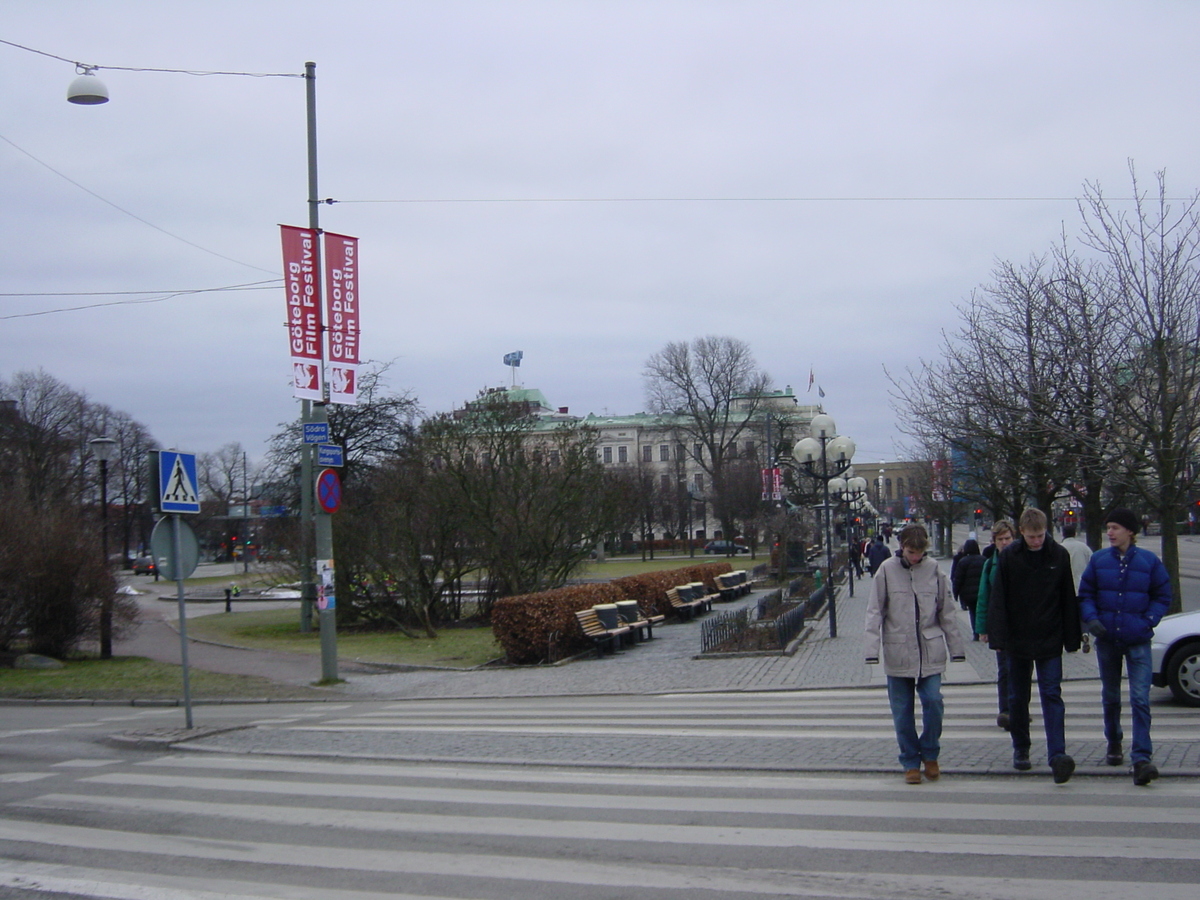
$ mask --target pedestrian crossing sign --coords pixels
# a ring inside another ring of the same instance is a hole
[[[195,454],[182,453],[174,451],[159,451],[160,508],[163,513],[192,514],[200,512],[196,460]]]

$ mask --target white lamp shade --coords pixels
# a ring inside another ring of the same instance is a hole
[[[68,102],[84,105],[93,105],[106,103],[109,99],[108,90],[102,81],[94,75],[86,74],[81,74],[70,83],[67,93]]]
[[[818,439],[822,437],[831,438],[836,435],[836,428],[835,423],[832,417],[826,414],[819,414],[811,419],[810,428],[811,434],[813,438]]]
[[[828,484],[828,488],[831,494],[840,494],[846,490],[847,483],[844,478],[839,477],[831,478]]]
[[[867,488],[867,483],[865,478],[857,476],[849,479],[848,483],[850,490],[857,492],[865,492]]]
[[[820,459],[821,453],[821,446],[819,441],[811,437],[800,440],[794,447],[793,454],[797,461],[801,463],[812,462]]]
[[[848,461],[852,459],[856,448],[853,440],[846,436],[838,436],[828,443],[828,453],[831,458],[836,461],[844,460]]]
[[[104,436],[93,439],[88,442],[98,460],[106,462],[112,459],[116,448],[116,441],[110,437]]]

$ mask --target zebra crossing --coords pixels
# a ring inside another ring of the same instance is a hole
[[[212,752],[69,761],[0,779],[0,897],[76,896],[145,900],[194,900],[280,898],[339,900],[491,900],[495,898],[747,898],[751,897],[924,898],[948,891],[961,898],[1125,898],[1152,879],[1157,898],[1193,898],[1200,865],[1200,837],[1193,828],[1200,784],[1190,779],[1139,790],[1123,779],[1081,779],[1055,788],[1035,779],[946,777],[916,789],[888,775],[861,776],[411,763]]]
[[[896,746],[885,690],[877,686],[796,691],[480,698],[386,702],[316,716],[310,710],[256,721],[254,730],[234,732],[196,743],[197,747],[238,752],[264,750],[360,757],[558,764],[748,768],[752,769],[877,771],[895,768]],[[946,684],[942,764],[951,770],[985,772],[1011,770],[1011,748],[1007,734],[996,726],[996,696],[993,684]],[[1069,751],[1081,767],[1094,766],[1097,773],[1117,774],[1103,763],[1104,738],[1097,680],[1064,682]],[[1200,770],[1195,744],[1200,712],[1173,704],[1164,693],[1153,706],[1156,755],[1163,772]],[[1035,762],[1041,743],[1037,696],[1031,705]],[[1132,734],[1126,709],[1126,734]]]

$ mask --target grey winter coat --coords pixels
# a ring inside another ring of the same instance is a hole
[[[878,663],[881,656],[887,676],[919,678],[944,672],[949,660],[965,660],[965,647],[958,630],[956,605],[952,600],[949,582],[936,560],[928,556],[912,567],[900,556],[886,560],[875,575],[866,614],[865,635],[865,655],[868,663]]]

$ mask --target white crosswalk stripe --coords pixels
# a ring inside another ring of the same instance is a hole
[[[1081,779],[1055,789],[1046,779],[948,778],[912,789],[891,776],[835,776],[444,765],[181,753],[105,766],[59,765],[43,780],[14,781],[0,813],[0,896],[31,897],[52,892],[127,900],[258,900],[262,898],[373,900],[636,897],[651,900],[730,897],[925,898],[945,891],[959,898],[1123,898],[1142,890],[1152,870],[1155,896],[1172,900],[1194,897],[1200,842],[1193,826],[1200,784],[1182,780],[1150,790],[1135,788],[1126,779]]]
[[[463,732],[526,734],[693,736],[752,738],[893,738],[888,700],[882,688],[867,688],[751,693],[720,693],[623,696],[619,698],[581,697],[431,700],[396,703],[370,712],[312,722],[276,723],[281,727],[303,731],[396,733]],[[991,684],[944,685],[945,709],[943,743],[1005,737],[996,727],[996,688]],[[1063,683],[1069,739],[1103,742],[1103,724],[1098,681],[1076,681]],[[1171,704],[1154,705],[1153,737],[1159,741],[1195,739],[1197,712]],[[1031,705],[1035,739],[1041,725],[1036,687]],[[1131,730],[1127,703],[1124,712],[1126,734]]]

